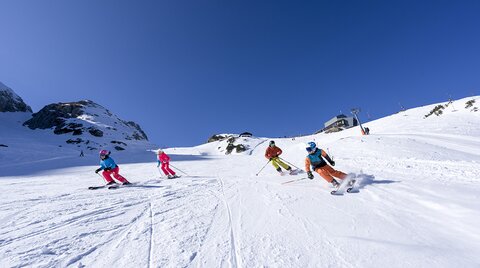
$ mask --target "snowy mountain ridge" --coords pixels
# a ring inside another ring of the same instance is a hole
[[[21,97],[16,94],[13,90],[2,83],[0,81],[0,112],[32,112],[32,110],[30,106],[26,105]]]
[[[73,137],[68,142],[80,145],[81,144],[89,150],[96,150],[109,144],[104,141],[108,140],[115,145],[116,150],[123,150],[128,141],[136,140],[137,141],[148,141],[147,136],[139,126],[133,122],[129,122],[122,120],[102,106],[89,100],[75,102],[51,104],[46,106],[38,112],[33,114],[31,119],[23,123],[31,129],[49,129],[54,128],[54,133],[58,135],[67,134],[71,133]],[[75,136],[81,136],[74,139]]]
[[[2,84],[0,84],[0,108],[3,102],[5,107],[28,107],[28,109],[3,109],[0,115],[0,140],[3,148],[0,152],[0,158],[4,164],[11,162],[23,162],[26,157],[30,160],[40,160],[53,152],[74,157],[78,156],[83,150],[85,155],[91,152],[96,152],[100,149],[106,149],[115,151],[132,150],[143,150],[154,146],[148,140],[147,136],[140,126],[134,122],[121,119],[104,107],[90,100],[85,100],[76,102],[56,103],[47,105],[39,111],[32,114],[31,110],[13,90]],[[13,152],[25,152],[22,158],[20,154]],[[9,95],[3,99],[1,94]]]

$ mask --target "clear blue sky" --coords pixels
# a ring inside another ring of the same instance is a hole
[[[314,132],[323,127],[323,123],[340,112],[348,112],[353,107],[362,107],[361,120],[374,119],[398,112],[400,103],[408,108],[458,98],[480,94],[480,1],[407,1],[184,1],[180,0],[164,1],[49,1],[0,0],[0,81],[14,89],[36,111],[49,103],[90,99],[106,107],[123,119],[137,121],[147,133],[151,141],[166,146],[196,145],[204,142],[213,133],[235,133],[249,131],[258,136],[280,136]]]

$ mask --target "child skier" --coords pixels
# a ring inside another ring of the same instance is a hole
[[[158,161],[157,167],[159,167],[161,163],[161,168],[165,175],[167,175],[168,179],[178,178],[180,176],[177,176],[175,172],[169,167],[170,158],[162,149],[158,149],[156,152],[157,156],[157,163]]]
[[[338,187],[340,183],[336,181],[334,177],[338,178],[338,179],[342,180],[346,178],[347,174],[340,171],[334,169],[326,163],[325,159],[331,164],[329,165],[335,166],[335,162],[322,150],[316,147],[316,144],[313,142],[309,142],[306,148],[308,154],[305,161],[305,167],[309,179],[313,179],[314,177],[311,171],[310,172],[310,167],[327,181],[333,185],[333,186]]]
[[[292,174],[293,171],[291,167],[280,160],[279,156],[282,154],[282,150],[278,147],[276,146],[274,140],[270,141],[269,146],[266,151],[265,153],[265,157],[271,161],[275,169],[281,174],[282,174],[282,169],[279,167],[281,166]]]
[[[116,180],[120,181],[123,185],[127,185],[131,184],[131,183],[127,181],[124,177],[119,174],[119,167],[115,162],[110,156],[110,152],[107,150],[101,150],[99,154],[101,159],[100,164],[101,167],[96,170],[95,173],[97,173],[103,170],[102,174],[105,179],[107,183],[106,185],[111,185],[117,183],[112,179],[111,174]]]

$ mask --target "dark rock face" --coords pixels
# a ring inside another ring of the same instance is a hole
[[[116,141],[114,140],[110,142],[113,144],[117,144],[127,146],[127,144],[123,142],[119,141]]]
[[[226,154],[231,154],[235,148],[236,152],[236,153],[240,153],[245,151],[248,149],[242,144],[234,145],[233,143],[229,143],[226,148]]]
[[[228,143],[227,147],[226,148],[226,154],[230,154],[234,151],[232,150],[236,150],[237,153],[239,153],[243,152],[247,150],[247,148],[245,145],[241,144],[239,144],[235,145],[234,143],[236,140],[236,138],[232,136],[233,137],[229,137],[227,141]]]
[[[110,142],[116,150],[121,151],[126,149],[128,145],[124,140],[136,140],[140,141],[147,140],[147,136],[140,127],[139,125],[131,121],[123,121],[102,106],[97,104],[92,101],[87,100],[83,101],[51,104],[46,106],[36,113],[32,114],[32,118],[22,124],[32,129],[53,129],[54,134],[60,135],[65,134],[71,134],[67,136],[81,136],[77,138],[69,138],[65,143],[79,147],[87,145],[87,150],[98,150],[98,148],[103,148]],[[121,140],[105,140],[108,136],[117,137]],[[114,123],[117,127],[111,127]],[[92,137],[101,138],[96,140]]]
[[[138,124],[132,121],[124,122],[125,124],[132,127],[136,129],[137,131],[132,134],[132,138],[136,140],[148,140],[148,138],[146,134],[141,128]]]
[[[31,107],[26,104],[21,97],[20,97],[14,93],[11,89],[4,85],[5,84],[0,83],[0,112],[32,112],[32,111]]]
[[[104,135],[103,131],[100,130],[96,128],[92,127],[90,127],[88,131],[89,131],[90,134],[96,137],[103,137],[103,133]]]
[[[217,134],[212,136],[208,139],[207,143],[208,141],[208,143],[217,141],[222,140],[228,137],[221,135],[217,135]]]
[[[47,105],[38,112],[33,114],[31,119],[30,119],[23,124],[31,129],[47,129],[55,127],[56,134],[62,134],[72,132],[77,128],[74,126],[66,126],[64,119],[75,118],[84,114],[83,107],[92,102],[88,101],[79,101],[81,102],[63,103],[59,103]]]
[[[78,144],[83,142],[83,140],[79,138],[75,139],[76,140],[71,139],[67,140],[66,143],[71,144]]]

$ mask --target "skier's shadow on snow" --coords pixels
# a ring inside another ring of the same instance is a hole
[[[387,184],[398,183],[402,181],[386,180],[375,180],[375,176],[374,175],[366,174],[358,174],[356,177],[359,182],[357,184],[358,189],[361,189],[368,185],[377,184]]]

